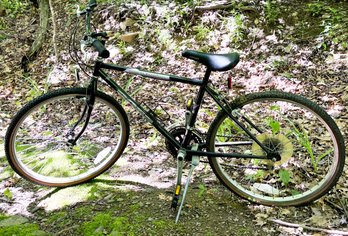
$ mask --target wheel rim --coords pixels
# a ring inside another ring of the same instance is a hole
[[[293,142],[294,152],[289,160],[281,164],[277,167],[273,167],[273,174],[270,170],[251,169],[251,166],[241,171],[234,170],[241,167],[238,165],[267,166],[268,162],[260,161],[255,165],[255,161],[243,160],[228,160],[221,158],[212,159],[212,164],[220,179],[231,189],[239,195],[253,201],[271,205],[274,204],[282,205],[289,204],[298,205],[316,198],[326,192],[330,187],[334,178],[337,173],[339,156],[338,149],[338,144],[334,134],[330,128],[322,118],[312,110],[299,103],[285,99],[269,99],[268,97],[267,101],[282,108],[280,111],[284,116],[290,112],[297,112],[297,115],[303,115],[297,117],[296,121],[310,119],[311,121],[321,125],[317,127],[304,123],[300,124],[304,129],[300,131],[308,134],[307,125],[312,131],[321,129],[315,138],[310,132],[309,143],[311,148],[305,148],[304,140],[301,141],[301,137],[295,137],[300,134],[295,130],[296,124],[292,127],[294,130],[287,133],[289,139]],[[257,121],[270,117],[264,117],[262,112],[271,107],[264,104],[264,99],[257,99],[244,105],[240,112],[247,111],[258,115]],[[245,142],[249,142],[249,150],[246,144],[235,152],[243,150],[247,154],[253,154],[251,146],[256,143],[254,141],[242,139],[242,131],[234,131],[234,138],[239,137],[240,141],[235,139],[232,141]],[[218,143],[217,151],[228,151],[221,148],[221,142],[218,137],[213,140],[210,146],[213,150],[216,150],[216,143]],[[223,119],[217,126],[214,136],[215,137],[221,135],[221,127],[225,125]],[[312,159],[309,153],[312,148],[313,156],[322,155],[321,159],[313,163],[309,163]],[[304,171],[310,181],[306,182],[304,176],[299,175],[300,171]],[[324,151],[325,147],[330,147],[332,152]],[[271,116],[276,121],[284,120],[278,114],[278,120]],[[284,129],[285,123],[280,122],[281,129]],[[273,124],[273,129],[277,131],[277,124]],[[232,171],[231,168],[228,164],[232,164]],[[319,147],[320,152],[315,149]],[[305,161],[301,164],[300,160]],[[276,114],[276,108],[273,113]],[[325,136],[319,137],[325,133]],[[302,113],[298,112],[302,109]],[[257,103],[261,104],[256,106]]]
[[[76,122],[82,113],[85,102],[85,95],[77,93],[53,97],[35,106],[18,121],[10,141],[13,162],[25,177],[41,184],[46,184],[60,186],[82,182],[98,175],[115,162],[121,153],[120,147],[125,141],[126,125],[119,111],[109,102],[101,98],[97,97],[89,123],[86,130],[80,138],[75,146],[69,146],[67,140],[67,133]],[[75,134],[79,133],[84,122],[83,122],[75,129]]]

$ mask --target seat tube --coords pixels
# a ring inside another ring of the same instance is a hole
[[[191,141],[192,130],[195,124],[200,106],[201,106],[206,88],[207,84],[208,84],[210,75],[211,74],[211,70],[212,69],[208,68],[207,69],[204,76],[202,85],[201,85],[197,95],[194,102],[192,112],[190,119],[188,123],[188,127],[186,127],[186,133],[185,138],[183,142],[183,146],[186,147],[188,144],[189,146],[190,139]]]

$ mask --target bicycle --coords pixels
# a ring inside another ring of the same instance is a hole
[[[212,170],[224,186],[244,199],[261,204],[275,206],[295,206],[307,204],[326,194],[337,182],[343,170],[345,158],[345,149],[342,134],[333,119],[317,104],[299,95],[277,91],[268,91],[248,94],[235,98],[231,103],[215,89],[211,85],[209,78],[213,71],[228,71],[235,67],[239,61],[238,53],[222,54],[210,54],[187,50],[182,55],[199,63],[207,68],[203,79],[194,79],[145,71],[103,62],[110,55],[103,42],[107,37],[106,32],[92,32],[90,23],[93,10],[96,6],[96,0],[90,0],[85,10],[77,12],[79,16],[85,16],[86,24],[86,33],[82,43],[97,50],[98,54],[88,86],[84,88],[65,88],[49,92],[28,103],[15,115],[10,124],[5,137],[5,149],[7,158],[11,166],[18,174],[26,179],[42,185],[60,187],[75,185],[91,180],[109,169],[120,157],[126,147],[130,130],[127,115],[120,103],[110,96],[97,90],[97,81],[102,80],[112,88],[164,136],[169,150],[177,159],[177,175],[172,205],[174,209],[180,204],[177,220],[186,194],[193,170],[200,163],[200,157],[207,157]],[[185,125],[167,129],[152,110],[136,101],[104,71],[111,70],[156,80],[184,83],[200,87],[195,99],[187,102]],[[195,128],[196,118],[207,93],[220,109],[210,126],[205,140]],[[184,190],[182,183],[183,162],[191,162],[191,167]]]

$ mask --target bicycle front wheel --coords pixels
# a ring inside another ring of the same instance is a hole
[[[279,155],[281,159],[277,161],[259,159],[231,158],[210,158],[210,164],[215,174],[226,187],[240,196],[251,201],[266,205],[281,206],[293,206],[306,204],[317,199],[329,191],[338,180],[344,167],[345,151],[343,138],[336,124],[324,110],[314,103],[300,96],[276,91],[270,91],[261,93],[254,93],[236,99],[231,105],[232,110],[231,114],[248,129],[255,138],[267,149]],[[266,152],[237,124],[222,110],[214,120],[208,132],[207,138],[208,150],[212,152],[235,153],[259,156],[265,156]]]
[[[32,101],[22,108],[13,119],[7,131],[5,139],[5,148],[7,159],[14,170],[23,177],[41,185],[61,187],[75,185],[89,180],[99,175],[108,169],[121,155],[127,143],[129,134],[129,124],[125,111],[113,98],[101,92],[97,92],[94,106],[86,129],[74,145],[67,141],[73,136],[79,134],[85,122],[86,116],[82,116],[86,101],[86,88],[70,88],[55,91],[45,94]],[[77,122],[82,117],[81,123]]]

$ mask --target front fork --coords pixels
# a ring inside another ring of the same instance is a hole
[[[97,77],[93,76],[92,76],[90,80],[89,84],[86,90],[86,99],[84,109],[79,119],[69,131],[67,134],[68,142],[70,144],[73,146],[76,145],[77,140],[80,138],[86,129],[89,122],[95,101],[95,96],[97,89]],[[84,124],[80,132],[75,136],[75,131],[76,127],[84,120]]]

